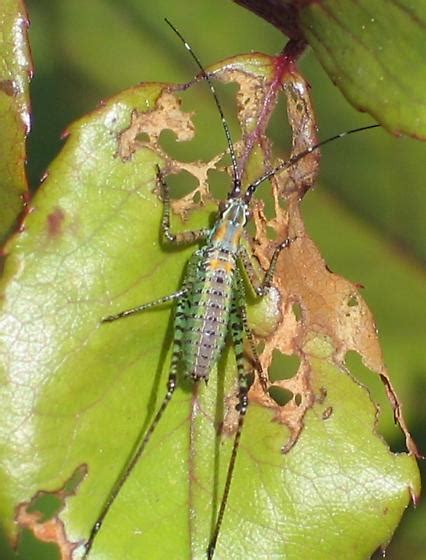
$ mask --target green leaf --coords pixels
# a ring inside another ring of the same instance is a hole
[[[29,94],[28,90],[31,73],[31,61],[27,39],[27,32],[28,22],[21,0],[5,0],[2,4],[0,19],[0,141],[1,148],[0,171],[0,239],[3,240],[15,223],[18,213],[23,209],[22,195],[27,192],[27,184],[25,172],[25,161],[26,157],[25,140],[30,128]]]
[[[192,139],[191,116],[180,109],[169,86],[152,82],[124,92],[69,128],[69,138],[34,200],[23,231],[9,243],[3,283],[2,352],[0,451],[0,512],[3,526],[11,536],[14,516],[45,540],[52,539],[36,514],[28,518],[28,504],[39,491],[53,492],[66,501],[66,509],[50,521],[64,557],[87,536],[141,429],[145,429],[163,396],[170,358],[167,347],[173,335],[170,309],[160,309],[104,326],[99,321],[106,315],[169,294],[180,286],[186,260],[194,249],[168,250],[159,244],[161,204],[156,193],[155,164],[163,166],[171,173],[186,169],[204,185],[209,164],[182,163],[165,152],[160,132],[169,128],[182,141]],[[309,321],[319,297],[305,295],[313,277],[304,272],[316,253],[305,233],[299,245],[295,242],[283,259],[276,279],[283,322],[266,337],[264,360],[279,343],[282,356],[297,352],[302,362],[293,386],[292,406],[283,407],[254,388],[242,440],[228,506],[218,544],[217,558],[279,557],[298,560],[303,554],[320,560],[333,554],[362,560],[390,539],[411,496],[419,493],[418,471],[412,456],[392,454],[375,430],[375,410],[366,391],[347,376],[337,352],[338,328],[327,336]],[[196,397],[188,385],[180,387],[144,454],[110,511],[94,546],[91,558],[198,558],[203,558],[222,491],[235,424],[235,364],[231,350]],[[224,81],[239,78],[246,110],[246,140],[255,125],[248,101],[251,90],[258,110],[276,69],[267,56],[253,55],[232,59],[213,70]],[[205,225],[214,206],[210,203],[199,211],[192,210],[185,225],[174,215],[175,227],[187,229]],[[303,317],[297,321],[287,306],[286,285],[302,297]],[[323,298],[315,317],[333,325],[334,316]],[[292,447],[283,455],[282,450],[295,427],[299,429]],[[367,336],[377,345],[372,325],[361,318]],[[307,411],[302,423],[289,413],[299,408]],[[74,496],[62,489],[74,474]],[[290,327],[303,334],[299,340],[290,336]],[[318,271],[329,275],[318,256]],[[340,282],[330,275],[332,292]],[[181,214],[185,208],[180,200],[174,205]],[[226,433],[216,437],[221,420]],[[252,157],[250,173],[260,164]],[[297,226],[297,209],[290,216]],[[280,369],[278,379],[289,376]]]
[[[303,3],[285,0],[278,2],[270,0],[234,0],[239,4],[263,17],[296,41],[306,40],[312,48],[331,79],[355,108],[369,113],[394,134],[405,134],[418,138],[426,139],[426,103],[422,94],[426,87],[426,74],[424,62],[426,55],[426,44],[424,40],[424,30],[426,22],[426,6],[424,2],[368,0],[342,0],[338,2],[327,0]]]
[[[357,109],[368,112],[394,134],[404,133],[422,139],[426,139],[426,103],[421,93],[426,87],[426,73],[424,63],[426,55],[426,44],[424,40],[424,29],[426,22],[426,6],[424,2],[391,1],[369,0],[356,1],[348,0],[337,3],[326,0],[312,3],[301,11],[301,26],[307,39],[334,83],[340,88],[346,97]]]

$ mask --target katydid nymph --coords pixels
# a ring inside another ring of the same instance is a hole
[[[212,81],[192,49],[177,30],[168,22],[185,46],[200,70],[200,75],[208,84],[221,119],[231,161],[232,183],[227,198],[220,208],[212,228],[178,233],[173,233],[170,222],[170,200],[169,191],[163,170],[158,165],[155,170],[163,202],[163,214],[161,226],[162,236],[165,241],[175,245],[203,242],[190,258],[182,285],[176,292],[147,303],[103,318],[101,323],[110,323],[170,302],[176,303],[171,361],[166,393],[147,430],[106,500],[85,544],[83,559],[88,558],[95,539],[111,507],[134,467],[141,457],[152,435],[170,402],[180,379],[191,380],[195,387],[202,381],[207,382],[223,351],[228,336],[235,350],[238,383],[236,411],[238,420],[224,486],[214,527],[210,536],[206,534],[205,557],[209,560],[213,558],[224,518],[245,417],[249,402],[248,396],[253,374],[257,376],[263,389],[267,392],[268,384],[267,374],[262,369],[257,353],[254,335],[249,325],[246,308],[246,277],[256,296],[261,297],[270,289],[279,254],[292,243],[298,241],[296,237],[283,239],[277,243],[267,270],[261,279],[252,263],[252,257],[242,240],[247,238],[246,226],[250,218],[250,205],[257,188],[264,182],[292,166],[325,144],[345,135],[380,126],[376,124],[351,130],[315,144],[265,173],[243,190],[241,173],[228,125]],[[251,352],[251,369],[247,371],[243,348],[244,337],[248,341]]]

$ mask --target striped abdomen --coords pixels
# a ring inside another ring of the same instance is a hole
[[[187,299],[182,310],[183,318],[181,325],[181,357],[184,375],[193,378],[194,380],[203,379],[207,380],[213,367],[217,362],[224,345],[225,337],[227,331],[233,288],[234,273],[236,265],[235,254],[224,249],[208,246],[196,252],[197,258],[192,286],[190,287]]]

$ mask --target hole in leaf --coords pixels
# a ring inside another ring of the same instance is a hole
[[[138,134],[137,133],[135,140],[142,143],[148,143],[150,139],[149,135],[146,133],[142,132]]]
[[[376,373],[372,372],[364,366],[360,357],[356,352],[352,351],[345,354],[345,364],[354,378],[359,382],[366,387],[371,397],[372,402],[379,406],[380,411],[377,420],[378,420],[376,428],[379,433],[383,435],[393,451],[406,451],[405,440],[403,434],[394,424],[393,412],[391,404],[387,398],[385,387]]]
[[[278,157],[285,160],[287,158],[291,148],[292,135],[290,126],[283,127],[283,117],[286,113],[286,104],[284,95],[279,97],[279,98],[273,114],[268,124],[267,130],[267,134],[271,141],[272,146],[277,147],[273,151],[273,156],[274,158]],[[275,166],[278,162],[274,161]]]
[[[234,144],[239,140],[240,134],[240,126],[237,117],[237,94],[239,90],[239,87],[237,83],[224,83],[218,80],[214,81],[216,91],[225,114],[225,118],[230,129],[232,139]],[[217,127],[221,136],[223,148],[226,149],[226,142],[220,118],[209,90],[206,88],[207,97],[210,99],[212,113],[212,117],[205,122],[207,132],[211,131],[212,123],[217,123]]]
[[[54,517],[59,512],[63,505],[62,499],[58,495],[42,492],[33,499],[27,509],[28,512],[31,513],[38,512],[42,514],[40,521],[43,522]]]
[[[18,505],[16,512],[16,521],[20,529],[17,555],[10,556],[10,558],[42,558],[48,560],[53,560],[59,558],[58,546],[62,552],[62,557],[68,557],[73,545],[67,539],[62,522],[57,515],[64,509],[67,498],[76,493],[79,485],[87,473],[87,465],[78,466],[71,476],[60,489],[51,492],[41,491],[37,492],[30,502],[24,502]]]
[[[300,406],[300,405],[302,401],[302,397],[300,393],[298,393],[297,395],[296,393],[294,400],[296,405],[299,406]]]
[[[358,306],[358,300],[356,295],[352,295],[348,300],[347,305],[350,307]]]
[[[58,545],[54,543],[48,543],[38,540],[29,529],[23,529],[20,533],[18,546],[17,549],[17,554],[14,553],[7,557],[7,551],[5,557],[2,556],[2,559],[6,560],[10,559],[23,560],[33,559],[32,560],[40,559],[45,560],[60,560],[60,553],[58,549]],[[5,551],[2,547],[2,553]]]
[[[303,311],[300,303],[296,302],[292,304],[292,310],[297,321],[301,321],[303,316]]]
[[[81,466],[74,471],[69,479],[65,481],[64,486],[59,490],[55,492],[51,492],[41,491],[36,494],[26,508],[29,513],[38,512],[42,514],[40,521],[41,522],[51,519],[60,512],[64,505],[64,500],[69,496],[73,495],[84,478],[87,472],[87,468],[85,466]]]
[[[210,170],[208,173],[208,179],[209,189],[212,196],[218,200],[225,200],[230,189],[232,181],[231,177],[225,172],[214,170]]]
[[[271,365],[269,369],[269,377],[272,382],[279,380],[288,379],[292,378],[296,373],[298,369],[300,360],[297,356],[289,356],[282,354],[280,351],[276,350],[273,353],[272,361]]]
[[[289,402],[293,398],[293,393],[288,390],[278,386],[271,386],[268,390],[270,396],[279,406],[283,406]]]
[[[284,210],[288,207],[288,202],[285,198],[281,197],[278,200],[279,209]]]
[[[252,238],[255,236],[256,232],[256,228],[253,220],[250,220],[246,226],[246,228],[245,228],[250,237]]]
[[[173,158],[182,161],[210,160],[214,155],[226,150],[227,145],[220,117],[206,82],[202,80],[176,95],[182,100],[181,107],[182,111],[192,114],[192,122],[194,126],[194,137],[189,141],[177,143],[175,134],[170,131],[163,131],[160,136],[160,143],[164,150]],[[239,124],[236,118],[236,93],[239,87],[235,84],[224,84],[214,79],[215,88],[225,114],[225,118],[229,126],[234,144],[239,139]]]
[[[267,226],[267,235],[268,239],[272,240],[276,240],[277,236],[277,233],[275,229],[269,226]]]
[[[266,182],[262,189],[259,189],[257,193],[258,194],[258,198],[262,200],[264,205],[263,208],[263,212],[267,220],[274,219],[276,216],[274,198],[273,200],[272,188],[270,182]]]
[[[266,344],[264,340],[261,340],[257,343],[256,348],[258,355],[261,355],[264,350]]]
[[[182,171],[176,175],[170,175],[165,178],[169,187],[170,195],[170,199],[178,199],[190,193],[198,186],[198,182],[196,178],[192,175],[186,171]]]

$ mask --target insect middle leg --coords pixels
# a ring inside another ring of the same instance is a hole
[[[102,323],[111,322],[123,318],[125,318],[132,315],[149,309],[169,302],[181,298],[187,294],[187,288],[183,288],[173,293],[165,296],[151,302],[146,303],[139,306],[122,311],[116,314],[105,317],[101,320]]]

